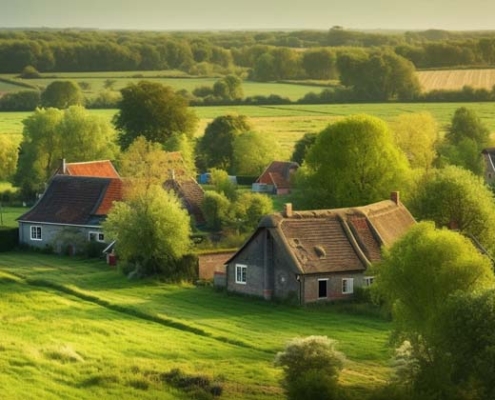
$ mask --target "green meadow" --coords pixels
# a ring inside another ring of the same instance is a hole
[[[244,297],[232,296],[208,287],[166,284],[154,280],[130,281],[119,272],[100,261],[83,261],[64,257],[21,253],[0,253],[0,386],[4,399],[118,399],[156,399],[191,398],[169,385],[162,377],[175,368],[193,376],[202,375],[223,386],[223,399],[284,399],[280,385],[281,371],[273,366],[273,358],[290,338],[312,335],[325,335],[337,340],[348,359],[340,381],[354,397],[384,383],[390,375],[388,342],[390,323],[374,315],[348,311],[347,306],[331,305],[300,308]]]

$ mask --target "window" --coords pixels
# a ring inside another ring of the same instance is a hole
[[[368,276],[364,277],[364,282],[365,286],[370,286],[374,281],[374,277],[372,276]]]
[[[31,226],[30,229],[30,236],[31,240],[36,240],[41,241],[42,239],[42,227],[40,226]]]
[[[343,278],[342,281],[342,293],[345,294],[352,294],[353,292],[353,278]]]
[[[89,241],[105,242],[104,234],[100,232],[89,232]]]
[[[236,279],[236,283],[241,284],[246,284],[247,280],[247,267],[246,265],[236,264],[236,271],[235,275]]]
[[[328,296],[327,290],[328,286],[328,279],[318,279],[318,298],[327,298]]]

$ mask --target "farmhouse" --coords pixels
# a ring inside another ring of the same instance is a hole
[[[106,177],[111,178],[121,178],[110,160],[105,160],[82,162],[71,163],[67,163],[65,159],[61,159],[61,164],[55,173],[60,175],[81,176]]]
[[[293,162],[273,161],[258,178],[252,186],[252,192],[263,192],[278,195],[286,194],[290,193],[292,176],[297,170],[300,164]]]
[[[367,269],[371,263],[381,259],[381,246],[389,246],[409,229],[416,221],[400,201],[398,192],[393,192],[391,199],[361,207],[338,209],[294,212],[288,203],[284,212],[264,217],[255,232],[237,252],[226,263],[226,285],[228,291],[271,299],[276,298],[280,299],[295,298],[302,304],[320,301],[344,299],[351,297],[356,287],[370,285],[374,277],[366,275]]]
[[[89,242],[106,242],[100,225],[110,210],[114,201],[122,200],[122,179],[116,178],[86,176],[54,175],[51,179],[45,192],[31,210],[19,217],[19,243],[40,248],[52,247],[57,252],[67,251],[71,253],[82,252]]]
[[[204,198],[204,192],[200,185],[193,178],[186,178],[178,179],[173,177],[164,182],[163,187],[167,190],[172,190],[177,196],[181,202],[184,209],[186,209],[193,220],[194,224],[197,226],[204,224],[206,220],[201,208],[201,204]]]

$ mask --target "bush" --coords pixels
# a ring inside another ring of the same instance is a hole
[[[289,400],[296,400],[315,399],[330,400],[339,398],[338,375],[343,366],[344,360],[343,354],[335,350],[335,346],[336,342],[324,336],[311,336],[304,338],[297,338],[288,342],[284,351],[277,354],[275,360],[275,365],[282,367],[284,371],[284,377],[282,383]]]
[[[17,92],[9,93],[0,98],[0,111],[32,111],[36,109],[40,102],[40,95],[39,91],[31,90],[25,90]]]
[[[30,65],[29,65],[25,67],[21,73],[20,76],[22,79],[36,79],[41,77],[41,75],[36,68]]]

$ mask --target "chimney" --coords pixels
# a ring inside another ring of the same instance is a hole
[[[291,218],[293,215],[292,203],[285,203],[284,208],[284,217],[289,218]]]
[[[66,173],[66,160],[67,159],[63,158],[61,160],[61,168],[62,172],[61,173],[65,175]]]
[[[400,200],[399,191],[393,191],[392,193],[391,191],[390,200],[391,200],[398,205],[400,204]]]

